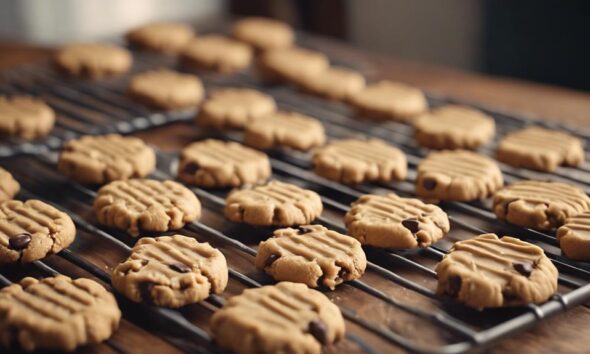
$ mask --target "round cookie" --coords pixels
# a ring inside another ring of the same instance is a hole
[[[401,83],[388,81],[384,80],[367,86],[365,89],[351,96],[349,100],[352,106],[356,109],[359,116],[382,120],[392,120],[402,122],[410,122],[417,116],[427,110],[428,104],[422,91],[416,88]]]
[[[59,157],[58,166],[59,172],[71,179],[81,183],[103,184],[117,180],[124,180],[132,178],[144,177],[153,171],[156,165],[156,157],[154,151],[139,138],[122,136],[117,134],[111,134],[100,136],[84,136],[80,138],[68,141],[63,147]]]
[[[238,187],[247,184],[259,184],[264,182],[271,176],[271,168],[269,160],[266,154],[234,142],[227,142],[211,139],[190,144],[182,150],[178,170],[178,178],[186,183],[208,188]]]
[[[197,76],[179,73],[168,69],[159,69],[141,73],[132,77],[128,87],[128,92],[131,97],[149,106],[167,110],[171,110],[192,107],[197,105],[202,99],[204,95],[204,90],[202,82]]]
[[[407,163],[405,155],[398,149],[378,139],[361,140],[357,139],[344,139],[333,141],[315,151],[313,158],[314,169],[315,173],[328,179],[347,184],[357,184],[365,182],[387,182],[404,180],[407,174]]]
[[[121,317],[121,312],[113,295],[98,283],[90,279],[80,278],[74,280],[62,275],[39,280],[29,277],[24,278],[17,284],[10,285],[0,290],[0,342],[5,349],[18,347],[27,352],[46,350],[71,352],[84,345],[99,343],[109,338],[118,328]]]
[[[366,269],[366,257],[360,243],[353,238],[330,230],[320,225],[304,225],[296,229],[288,228],[274,231],[273,236],[259,244],[255,262],[256,267],[264,271],[278,281],[287,281],[303,283],[310,287],[318,287],[321,283],[334,291],[335,286],[343,282],[360,278]]]
[[[47,135],[53,127],[55,122],[55,114],[53,110],[41,100],[26,96],[22,96],[4,97],[0,96],[0,135],[12,136],[27,139],[35,139]]]
[[[220,251],[206,243],[199,243],[193,238],[179,235],[150,238],[141,238],[133,248],[128,259],[116,266],[112,274],[112,286],[134,302],[145,302],[164,307],[177,308],[202,301],[212,294],[221,294],[228,283],[228,271],[226,259]]]
[[[8,171],[0,167],[0,202],[1,202],[13,199],[16,194],[20,191],[20,185]]]
[[[293,29],[287,24],[283,22],[267,18],[259,17],[249,17],[237,21],[232,27],[232,36],[241,41],[250,44],[258,50],[264,50],[289,47],[293,44],[295,37]]]
[[[302,284],[282,282],[272,286],[266,286],[255,289],[247,289],[240,295],[232,297],[227,301],[223,308],[215,312],[210,321],[210,326],[215,342],[224,348],[238,354],[258,353],[263,354],[279,353],[292,354],[299,353],[322,354],[322,345],[329,345],[343,339],[345,331],[345,324],[340,310],[325,295]]]
[[[567,133],[545,129],[540,127],[529,127],[506,135],[500,142],[497,149],[497,159],[511,166],[520,167],[547,172],[552,172],[556,170],[559,165],[572,166],[579,166],[584,160],[584,151],[583,144],[581,140]]]
[[[252,89],[232,88],[215,90],[211,93],[201,106],[197,118],[197,123],[202,126],[209,127],[220,130],[225,129],[241,129],[251,122],[259,118],[270,114],[276,112],[276,104],[273,97]]]
[[[101,43],[81,43],[79,44],[71,44],[60,49],[57,53],[54,59],[56,65],[62,70],[72,75],[82,77],[87,77],[93,79],[98,79],[123,73],[128,71],[132,64],[132,55],[128,50],[114,45]]]
[[[470,151],[457,150],[451,151],[432,152],[419,163],[415,185],[417,195],[424,198],[433,198],[442,200],[465,201],[472,201],[487,198],[503,186],[503,176],[495,161],[485,156]]]
[[[199,200],[190,190],[178,183],[170,180],[161,181],[146,179],[131,179],[129,180],[111,182],[98,190],[93,206],[98,220],[103,225],[126,231],[133,236],[138,236],[140,231],[155,232],[163,232],[182,228],[188,222],[196,221],[201,216],[201,206]]]
[[[29,200],[25,202],[14,200],[0,202],[0,264],[19,262],[28,263],[44,258],[49,255],[55,254],[68,247],[76,237],[76,229],[72,220],[67,214],[39,200]]]
[[[350,69],[337,67],[332,67],[315,74],[315,75],[303,77],[298,83],[303,90],[313,94],[325,97],[332,100],[345,101],[365,88],[365,78],[358,72]]]
[[[245,44],[220,35],[207,35],[193,38],[181,51],[181,60],[184,65],[198,69],[213,70],[223,73],[232,73],[247,68],[251,63],[253,55],[252,48]]]
[[[414,137],[418,144],[423,147],[435,149],[474,149],[491,141],[495,134],[495,123],[493,118],[477,110],[462,106],[452,105],[448,105],[434,109],[430,112],[417,117],[414,123]]]
[[[268,82],[278,82],[285,81],[293,83],[298,83],[304,78],[319,74],[329,68],[329,62],[327,57],[322,53],[306,49],[295,47],[269,50],[261,55],[257,63],[258,72],[262,80]]]
[[[571,217],[567,218],[565,224],[558,229],[556,233],[557,240],[558,240],[562,251],[568,258],[583,261],[590,261],[590,211],[586,211]]]
[[[447,214],[436,205],[424,203],[418,199],[398,197],[394,194],[382,195],[364,195],[354,202],[345,216],[345,223],[348,230],[348,234],[357,239],[364,245],[390,249],[405,249],[421,247],[427,247],[444,237],[451,230]]]
[[[293,112],[283,112],[279,111],[260,118],[252,122],[246,126],[244,134],[244,143],[258,149],[269,149],[279,147],[286,147],[302,151],[306,151],[312,148],[323,145],[326,139],[324,129],[322,125],[317,119],[301,114]]]
[[[501,238],[494,234],[484,234],[468,240],[456,242],[451,250],[436,267],[438,282],[437,292],[456,298],[460,302],[477,309],[512,306],[523,306],[531,303],[538,304],[545,302],[557,291],[558,270],[546,256],[541,248],[513,237],[505,236]]]
[[[172,54],[181,50],[190,40],[194,35],[194,31],[191,26],[181,23],[163,22],[152,23],[138,27],[130,31],[126,34],[126,38],[129,43],[143,49]]]
[[[567,219],[590,209],[590,198],[580,189],[574,186],[563,183],[527,180],[516,182],[496,192],[493,199],[493,210],[498,219],[505,220],[513,224],[540,230],[549,230],[562,226]]]
[[[253,225],[270,226],[288,226],[308,224],[322,214],[323,206],[320,196],[313,191],[304,189],[294,185],[277,181],[272,181],[267,184],[246,189],[234,190],[228,195],[224,212],[227,219],[236,222],[241,222]]]

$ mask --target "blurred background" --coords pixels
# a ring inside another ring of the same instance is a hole
[[[262,15],[284,20],[299,29],[348,41],[358,47],[412,61],[518,78],[590,91],[590,1],[476,0],[451,0],[443,1],[419,0],[204,0],[0,0],[0,41],[25,42],[44,45],[54,45],[67,42],[114,38],[130,28],[146,22],[158,20],[181,20],[197,24],[215,19],[244,15]]]

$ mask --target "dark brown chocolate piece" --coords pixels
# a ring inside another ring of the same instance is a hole
[[[14,249],[15,250],[22,250],[28,247],[32,239],[32,235],[30,233],[24,232],[26,233],[22,233],[10,238],[9,241],[10,248]]]
[[[323,321],[319,320],[314,320],[309,323],[308,330],[311,335],[319,342],[323,345],[329,344],[328,343],[328,332],[326,324]]]

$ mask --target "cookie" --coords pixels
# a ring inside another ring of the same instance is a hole
[[[424,203],[418,199],[410,198],[401,198],[394,194],[387,195],[363,195],[356,201],[352,203],[351,208],[345,216],[345,223],[348,230],[348,234],[357,239],[364,245],[390,249],[407,249],[421,247],[427,247],[444,237],[451,230],[447,214],[436,205]]]
[[[104,225],[126,231],[133,236],[138,236],[140,231],[155,232],[162,232],[179,229],[189,222],[195,221],[201,216],[201,206],[199,200],[190,190],[178,183],[170,180],[161,181],[146,179],[132,179],[128,180],[111,182],[98,190],[94,203],[94,208],[98,221]]]
[[[416,88],[401,83],[388,81],[382,81],[369,85],[361,91],[350,97],[349,101],[356,110],[358,115],[363,117],[381,120],[392,120],[402,122],[410,122],[417,116],[427,110],[428,104],[422,91]]]
[[[332,67],[311,76],[306,76],[299,80],[298,84],[304,91],[327,98],[332,100],[345,101],[365,88],[365,78],[358,72],[350,69],[337,67]]]
[[[495,123],[493,118],[477,110],[462,106],[454,105],[447,105],[433,110],[416,118],[414,122],[414,137],[419,146],[435,149],[474,149],[489,142],[494,138],[495,132]]]
[[[308,224],[322,214],[323,206],[320,196],[313,191],[304,189],[295,185],[272,180],[266,185],[232,191],[227,197],[224,213],[229,220],[254,225],[271,226],[288,226]]]
[[[562,251],[568,258],[583,261],[590,261],[590,211],[586,211],[571,217],[567,218],[565,224],[557,230],[556,235]]]
[[[466,201],[480,200],[490,196],[497,190],[503,186],[503,176],[495,161],[485,156],[473,152],[461,150],[445,151],[431,153],[419,163],[415,185],[417,195],[424,198],[431,198],[443,200]]]
[[[304,78],[314,76],[329,68],[329,62],[327,57],[322,53],[306,49],[295,47],[269,50],[261,55],[257,63],[257,68],[261,79],[266,82],[275,83],[283,81],[294,83],[298,83]]]
[[[84,345],[99,343],[109,338],[118,328],[121,317],[121,312],[113,295],[98,283],[90,279],[80,278],[74,280],[62,275],[39,280],[29,277],[24,278],[17,284],[10,285],[0,290],[0,342],[5,349],[19,348],[27,352],[39,350],[50,350],[71,352]]]
[[[251,122],[259,118],[270,114],[276,112],[276,104],[273,97],[252,89],[232,88],[215,90],[211,92],[200,108],[198,115],[196,119],[198,124],[204,127],[209,127],[220,130],[225,129],[241,129]]]
[[[100,136],[84,136],[80,138],[68,141],[63,147],[59,157],[58,166],[59,172],[71,179],[81,183],[103,184],[117,180],[144,177],[152,172],[156,166],[156,157],[154,151],[144,143],[141,139],[133,137],[126,137],[116,134],[111,134]]]
[[[223,73],[231,73],[245,69],[250,65],[253,57],[252,48],[245,44],[223,36],[217,35],[208,35],[192,38],[181,52],[181,60],[184,65],[198,69],[213,70]]]
[[[516,182],[495,193],[493,200],[493,210],[498,219],[505,220],[513,224],[540,230],[549,230],[562,226],[567,219],[590,209],[590,198],[580,189],[574,186],[563,183],[527,180]]]
[[[460,302],[477,309],[512,306],[523,306],[531,303],[538,304],[545,302],[557,291],[558,270],[546,256],[541,248],[513,237],[505,236],[501,238],[494,234],[484,234],[468,240],[456,242],[451,250],[436,267],[438,278],[437,292],[456,298]]]
[[[25,202],[13,200],[0,203],[0,264],[19,262],[27,263],[41,259],[49,255],[55,254],[68,247],[76,237],[76,229],[72,220],[67,214],[39,200],[29,200]]]
[[[132,77],[128,87],[128,92],[130,96],[146,105],[156,108],[170,110],[192,107],[197,105],[202,99],[204,95],[204,90],[202,82],[197,76],[179,73],[168,69],[159,69],[142,73]]]
[[[398,149],[378,139],[361,140],[357,139],[344,139],[342,140],[335,140],[316,150],[313,159],[315,173],[328,179],[347,184],[357,184],[365,182],[380,182],[384,183],[404,180],[407,174],[407,163],[405,155]]]
[[[4,97],[0,96],[0,135],[11,136],[27,139],[33,139],[45,136],[52,130],[55,122],[55,114],[53,110],[41,100],[26,96],[22,96]]]
[[[126,38],[129,43],[140,48],[158,52],[161,52],[170,54],[179,52],[190,40],[194,35],[193,29],[188,25],[180,23],[166,22],[161,22],[157,23],[153,23],[141,26],[130,31],[126,34]]]
[[[271,49],[290,47],[294,43],[295,35],[293,29],[287,24],[283,22],[267,18],[257,17],[249,17],[237,21],[232,27],[231,32],[233,37],[252,46],[261,51]]]
[[[87,77],[93,79],[98,79],[123,73],[128,71],[132,64],[132,54],[127,50],[115,45],[100,43],[82,43],[78,44],[71,44],[60,49],[55,56],[54,60],[57,67],[69,74],[80,77]]]
[[[221,252],[207,243],[199,243],[193,238],[179,235],[150,238],[141,238],[132,249],[130,257],[115,267],[112,274],[112,286],[134,302],[145,302],[164,307],[175,308],[199,302],[207,298],[211,294],[221,294],[228,283],[228,270],[226,260]]]
[[[321,123],[317,119],[301,114],[293,112],[283,112],[279,111],[265,116],[252,122],[246,126],[244,134],[244,143],[258,149],[268,149],[280,147],[286,147],[302,151],[306,151],[312,148],[323,145],[326,139],[324,129]]]
[[[304,225],[296,229],[290,228],[276,230],[271,238],[259,244],[255,262],[256,267],[264,271],[278,281],[287,281],[303,283],[310,287],[318,287],[320,283],[333,290],[335,286],[343,282],[360,278],[366,269],[366,257],[360,243],[353,238],[330,230],[320,225]]]
[[[525,168],[547,172],[554,172],[559,165],[571,166],[579,166],[584,160],[584,154],[583,143],[577,138],[569,134],[562,132],[550,130],[538,127],[529,127],[506,135],[500,142],[497,149],[497,159],[511,166]]]
[[[0,167],[0,202],[1,202],[13,199],[16,194],[20,191],[20,185],[13,177],[8,171]]]
[[[264,182],[271,176],[271,168],[269,160],[266,154],[234,142],[227,142],[211,139],[190,144],[182,150],[178,168],[178,178],[186,183],[208,188],[238,187],[247,184],[259,184]]]
[[[222,347],[238,354],[260,353],[265,354],[277,353],[292,354],[300,353],[315,354],[322,354],[322,345],[330,345],[342,339],[345,332],[345,324],[340,310],[325,295],[302,284],[282,282],[272,286],[266,286],[255,289],[247,289],[240,295],[232,297],[227,301],[223,308],[215,312],[210,321],[210,328],[216,343]]]

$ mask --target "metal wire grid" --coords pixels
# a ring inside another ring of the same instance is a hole
[[[559,284],[568,291],[560,292],[551,300],[540,306],[532,305],[480,330],[460,317],[446,306],[446,299],[437,297],[431,290],[410,279],[390,270],[392,264],[408,267],[428,277],[436,277],[434,271],[416,259],[440,260],[451,245],[447,242],[415,252],[390,252],[368,249],[369,271],[422,295],[440,304],[440,308],[434,311],[426,310],[395,299],[384,291],[359,280],[347,284],[404,312],[429,321],[460,338],[452,343],[436,347],[420,345],[402,335],[360,316],[348,308],[340,307],[348,320],[392,343],[413,352],[460,353],[485,345],[530,326],[537,321],[587,301],[590,297],[590,271],[587,264],[571,261],[561,257],[555,237],[545,233],[497,222],[485,203],[464,203],[450,202],[442,205],[445,210],[460,213],[459,217],[451,215],[452,226],[476,234],[495,230],[484,230],[466,221],[463,215],[470,215],[499,224],[501,230],[508,234],[513,234],[543,247],[560,271]],[[66,139],[82,134],[117,132],[125,134],[176,121],[191,119],[195,112],[187,111],[170,115],[153,113],[125,98],[119,79],[101,84],[64,80],[39,67],[32,67],[8,74],[8,84],[0,87],[0,91],[6,93],[27,93],[51,98],[50,102],[65,119],[58,120],[58,129],[49,139],[31,147],[14,149],[9,154],[32,153],[50,165],[55,165],[55,155],[50,153]],[[252,86],[272,94],[283,109],[290,109],[309,114],[323,121],[330,139],[359,134],[378,137],[394,143],[407,153],[410,168],[409,181],[414,180],[416,163],[426,154],[412,143],[409,127],[394,123],[374,125],[351,120],[347,107],[299,94],[290,88],[261,86],[248,74],[229,77],[205,74],[205,81],[208,88],[216,86]],[[331,210],[341,213],[347,211],[349,203],[363,193],[380,193],[391,191],[404,195],[412,195],[413,187],[410,182],[381,186],[367,185],[351,188],[318,177],[309,172],[310,155],[282,150],[270,153],[274,177],[314,189],[319,192],[325,205]],[[587,190],[590,183],[590,170],[587,163],[578,169],[561,168],[553,175],[521,170],[501,165],[506,181],[533,178],[563,180],[580,184]],[[173,325],[179,332],[201,344],[200,351],[219,350],[212,346],[208,333],[189,322],[176,311],[146,307]],[[255,255],[255,249],[240,241],[238,235],[225,233],[200,222],[188,225],[186,229],[228,245],[249,256]],[[78,228],[106,240],[127,253],[134,239],[119,240],[123,235],[113,235],[108,231],[87,222],[80,216],[60,205],[55,206],[71,214]],[[70,250],[64,250],[58,255],[109,284],[110,275]],[[530,119],[492,112],[500,133],[538,122]],[[197,188],[191,189],[217,214],[224,203],[224,191],[207,191]],[[174,158],[158,151],[159,168],[154,178],[173,178]],[[246,286],[255,287],[262,285],[259,281],[232,268],[229,276]],[[159,58],[141,58],[135,68],[139,71],[162,63]],[[343,225],[332,218],[320,217],[318,222],[338,231],[345,232]],[[202,306],[214,309],[223,304],[223,298],[213,295]],[[373,352],[372,348],[356,335],[347,337],[364,351]],[[74,183],[72,187],[92,201],[95,191]],[[25,190],[22,195],[51,201],[38,194]],[[437,105],[449,100],[430,97],[431,104]],[[269,233],[245,226],[240,228],[246,232]],[[47,265],[36,261],[35,265],[51,275]],[[239,134],[224,134],[227,139],[240,140]],[[584,132],[575,131],[583,140],[590,140]],[[100,121],[88,113],[101,115]]]

